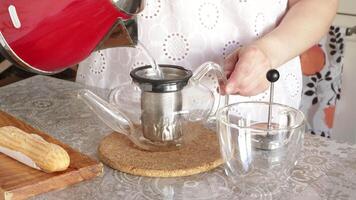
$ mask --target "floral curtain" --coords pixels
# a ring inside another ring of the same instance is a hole
[[[343,63],[345,29],[340,27],[331,26],[328,34],[316,45],[311,48],[300,56],[303,74],[303,94],[301,106],[301,109],[304,113],[307,119],[308,125],[308,129],[311,134],[319,135],[328,138],[332,137],[332,130],[336,105],[340,99]]]

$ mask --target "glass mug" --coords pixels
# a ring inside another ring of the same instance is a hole
[[[221,153],[225,163],[225,172],[242,192],[247,192],[253,190],[264,191],[273,195],[279,194],[280,190],[280,184],[290,176],[290,171],[295,165],[302,149],[305,129],[305,123],[304,116],[301,111],[284,105],[273,103],[271,105],[272,116],[270,128],[268,130],[268,117],[269,103],[263,102],[243,102],[241,103],[232,104],[220,109],[217,114],[217,124]]]

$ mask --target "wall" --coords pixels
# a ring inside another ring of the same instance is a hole
[[[336,140],[341,141],[352,143],[356,143],[356,33],[350,37],[346,37],[345,42],[345,51],[343,79],[342,90],[342,94],[341,99],[336,108],[336,117],[334,123],[334,128],[332,138]],[[335,19],[334,24],[339,25],[345,27],[349,27],[356,26],[356,0],[340,0],[339,13],[344,13],[350,15],[345,15],[339,14]]]

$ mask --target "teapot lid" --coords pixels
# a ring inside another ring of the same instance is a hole
[[[156,73],[150,65],[134,68],[130,73],[130,75],[134,82],[138,83],[138,84],[142,91],[149,92],[162,93],[171,92],[175,92],[183,89],[187,84],[192,75],[192,71],[179,66],[173,65],[160,65],[160,68],[163,74],[163,80],[157,77]]]

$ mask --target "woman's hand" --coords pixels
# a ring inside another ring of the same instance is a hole
[[[225,68],[228,81],[226,85],[222,85],[222,94],[237,94],[245,96],[250,96],[255,95],[267,89],[269,84],[265,77],[267,72],[271,68],[276,68],[291,59],[299,55],[307,49],[315,44],[327,31],[336,13],[338,0],[289,0],[289,9],[279,24],[275,29],[251,44],[236,51],[226,58]]]
[[[228,94],[238,94],[244,96],[251,96],[256,95],[264,91],[268,88],[269,84],[266,78],[267,71],[271,68],[271,64],[269,59],[265,53],[256,45],[250,45],[236,50],[227,57],[225,61],[224,66],[225,73],[228,78],[228,82],[223,86],[224,90],[223,93]]]

